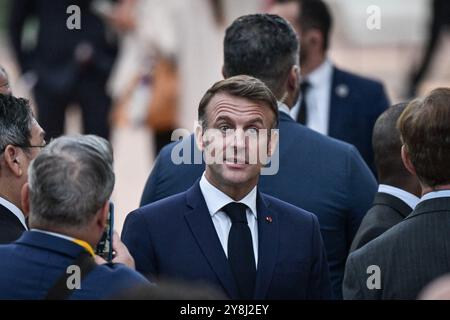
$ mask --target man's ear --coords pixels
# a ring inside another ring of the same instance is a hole
[[[225,74],[225,67],[223,64],[222,69],[223,70],[221,70],[223,78],[226,79],[227,78]]]
[[[411,161],[409,153],[406,146],[404,144],[401,149],[401,155],[403,163],[406,168],[413,176],[417,176],[415,168]]]
[[[22,188],[21,191],[21,203],[22,211],[26,217],[29,215],[30,209],[29,190],[29,184],[27,183],[25,183]]]
[[[202,123],[198,123],[198,124],[195,129],[195,140],[197,147],[200,151],[204,151],[203,134],[203,132]]]
[[[18,177],[22,176],[23,172],[24,173],[21,166],[21,162],[23,161],[22,155],[19,150],[19,148],[14,147],[10,145],[8,145],[5,150],[4,153],[4,160],[5,158],[6,167],[10,169],[11,172]]]
[[[101,207],[97,213],[96,223],[102,230],[106,227],[109,211],[109,201],[106,201],[104,205]]]
[[[298,88],[300,80],[300,67],[296,65],[293,65],[289,73],[288,80],[288,86],[290,91],[294,91]]]

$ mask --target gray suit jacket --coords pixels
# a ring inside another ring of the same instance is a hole
[[[380,236],[351,254],[347,261],[343,286],[343,293],[344,299],[416,299],[418,295],[425,286],[438,277],[450,272],[450,197],[426,200],[420,203],[406,219],[390,229]],[[368,267],[375,265],[380,268],[381,289],[369,289],[367,284],[374,284],[374,272],[368,272]]]
[[[373,204],[362,221],[358,231],[353,240],[350,251],[353,252],[372,240],[376,238],[395,225],[399,223],[412,212],[412,208],[400,199],[390,194],[378,192],[375,196]]]

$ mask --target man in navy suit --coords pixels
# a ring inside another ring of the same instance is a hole
[[[285,20],[265,15],[251,15],[239,18],[228,28],[224,42],[225,53],[224,76],[228,77],[241,74],[248,74],[260,79],[269,87],[278,99],[280,139],[278,169],[277,162],[272,161],[271,170],[279,170],[261,176],[259,186],[261,191],[282,200],[316,214],[319,220],[323,239],[326,247],[334,296],[340,298],[345,263],[352,240],[364,215],[370,207],[377,188],[376,181],[356,149],[350,145],[325,136],[296,123],[289,115],[289,110],[295,103],[298,97],[299,87],[298,60],[298,40],[291,26]],[[195,146],[193,135],[162,149],[146,185],[141,202],[141,206],[174,194],[185,191],[201,176],[205,168],[204,163],[195,161],[201,153]]]
[[[27,231],[14,243],[0,246],[0,299],[95,299],[108,298],[139,285],[144,285],[149,282],[138,273],[122,264],[98,265],[94,261],[94,249],[104,231],[109,210],[109,200],[114,184],[114,174],[112,168],[112,148],[106,140],[93,136],[60,137],[46,147],[31,164],[29,172],[29,181],[22,190],[22,200],[24,211],[29,212],[29,222],[31,231]],[[133,268],[135,262],[117,236],[113,241],[113,246],[117,254],[113,262],[125,263]],[[98,256],[95,261],[102,263]]]
[[[277,142],[278,108],[276,99],[268,88],[260,80],[247,76],[236,76],[217,82],[206,93],[200,102],[198,111],[200,124],[196,129],[196,142],[205,155],[206,169],[201,178],[187,191],[143,207],[129,214],[125,222],[122,237],[136,261],[136,269],[150,277],[165,278],[194,282],[205,282],[222,290],[230,299],[327,299],[331,297],[331,291],[325,249],[323,245],[317,218],[312,214],[282,201],[259,192],[257,185],[263,164],[272,154]]]
[[[375,172],[374,158],[372,147],[372,133],[375,122],[380,114],[389,107],[389,102],[381,83],[337,68],[327,56],[329,45],[329,38],[332,26],[332,17],[326,4],[321,0],[284,0],[272,7],[272,11],[287,19],[293,25],[300,37],[301,55],[300,59],[302,76],[302,94],[298,104],[291,111],[292,118],[316,131],[351,144],[357,148],[368,165]]]

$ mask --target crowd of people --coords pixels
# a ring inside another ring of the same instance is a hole
[[[115,257],[109,262],[95,253],[110,219],[110,198],[114,188],[113,151],[108,139],[108,124],[84,122],[87,135],[62,136],[63,121],[55,119],[74,98],[87,108],[85,119],[99,120],[97,115],[109,112],[110,100],[105,90],[106,77],[112,67],[108,53],[115,48],[105,39],[91,34],[93,46],[80,34],[58,51],[44,43],[50,39],[42,33],[39,56],[32,59],[21,53],[19,37],[25,16],[36,9],[23,0],[14,3],[12,24],[13,42],[23,69],[33,68],[42,73],[35,88],[38,118],[33,112],[28,100],[15,96],[5,69],[0,70],[0,299],[125,299],[129,298],[270,300],[277,299],[422,299],[448,298],[449,244],[447,221],[450,217],[450,88],[436,88],[425,96],[391,106],[381,82],[337,68],[327,54],[333,22],[328,6],[321,0],[293,0],[275,1],[267,13],[249,14],[238,17],[226,27],[223,38],[222,79],[213,80],[196,101],[178,95],[185,105],[198,105],[195,133],[160,148],[158,156],[143,191],[139,208],[128,214],[121,235],[115,233],[111,239]],[[175,63],[174,46],[169,46],[171,59],[161,60],[162,47],[148,55],[165,62]],[[83,100],[84,85],[96,89],[94,101]],[[60,69],[47,70],[45,61],[60,61]],[[41,26],[48,32],[60,33],[53,23]],[[67,269],[74,266],[81,272],[78,280]],[[223,23],[215,0],[215,4],[217,24]],[[77,53],[67,63],[68,52]],[[94,15],[89,23],[97,24]]]

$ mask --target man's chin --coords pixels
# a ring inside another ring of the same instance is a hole
[[[253,167],[252,169],[251,165],[245,164],[237,164],[227,163],[223,165],[223,169],[222,173],[225,180],[232,184],[241,184],[246,183],[251,180],[252,180],[253,176],[252,173]]]

